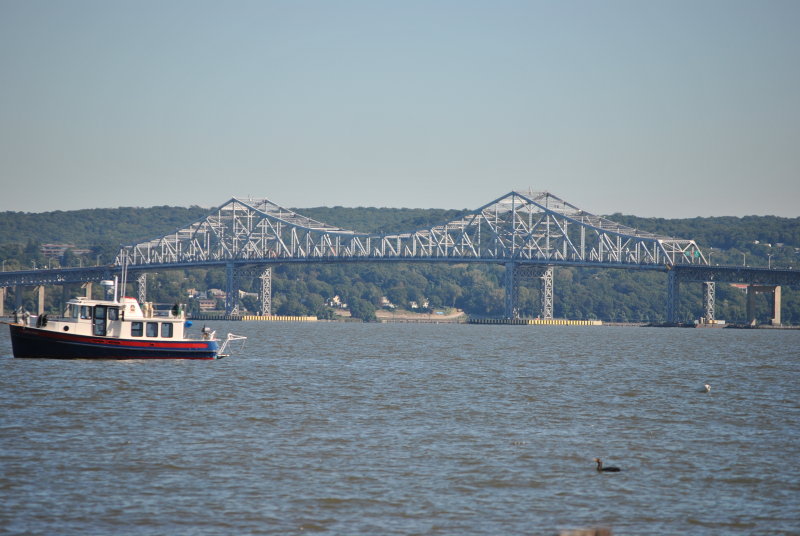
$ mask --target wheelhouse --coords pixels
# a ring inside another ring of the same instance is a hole
[[[106,336],[166,340],[183,337],[185,317],[183,307],[176,305],[168,312],[156,312],[151,303],[145,302],[142,308],[134,298],[124,297],[120,302],[107,302],[92,300],[85,298],[76,298],[68,302],[63,318],[52,321],[61,324],[62,331],[102,337]]]

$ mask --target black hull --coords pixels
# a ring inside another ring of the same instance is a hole
[[[140,339],[123,339],[85,336],[59,333],[41,329],[11,324],[10,330],[13,353],[16,358],[86,359],[199,359],[208,360],[217,358],[218,346],[217,341],[156,341],[150,342]]]

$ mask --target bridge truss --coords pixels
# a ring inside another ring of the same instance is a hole
[[[445,224],[398,234],[369,234],[340,228],[313,220],[265,199],[245,201],[233,198],[202,219],[173,233],[124,248],[116,261],[121,264],[124,256],[130,266],[213,262],[266,263],[286,261],[360,261],[368,260],[469,261],[606,265],[617,264],[665,267],[682,264],[707,264],[703,253],[694,241],[657,235],[628,227],[580,209],[547,192],[512,192]]]
[[[695,241],[658,235],[632,228],[582,210],[550,193],[513,191],[453,221],[404,233],[372,234],[345,229],[310,219],[267,199],[245,200],[233,198],[203,218],[171,234],[126,247],[118,254],[117,263],[140,269],[150,266],[198,264],[226,264],[229,290],[237,286],[236,282],[255,266],[288,262],[398,261],[503,263],[506,268],[506,317],[516,317],[519,285],[536,278],[540,280],[542,316],[552,318],[552,265],[608,266],[662,270],[675,265],[703,265],[708,263]],[[238,310],[237,292],[229,292],[225,308],[232,314]],[[269,293],[261,291],[263,311],[270,310]]]

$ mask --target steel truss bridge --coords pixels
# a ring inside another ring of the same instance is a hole
[[[553,318],[553,268],[561,266],[667,271],[667,320],[676,322],[680,282],[702,282],[704,290],[704,318],[714,320],[714,284],[719,280],[759,285],[757,290],[800,282],[800,271],[711,266],[695,240],[663,236],[625,226],[581,209],[548,192],[513,191],[453,221],[408,232],[392,234],[371,234],[345,229],[314,220],[265,199],[231,199],[202,218],[167,235],[121,248],[113,266],[91,268],[0,273],[0,288],[17,285],[39,285],[95,281],[106,278],[126,264],[128,272],[137,276],[142,301],[146,290],[145,272],[206,266],[225,266],[227,271],[226,312],[238,314],[239,280],[245,277],[261,277],[260,297],[263,314],[271,313],[271,265],[289,263],[407,262],[492,263],[505,265],[505,315],[511,319],[519,315],[517,304],[520,285],[539,280],[542,318]]]

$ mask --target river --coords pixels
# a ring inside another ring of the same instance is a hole
[[[12,359],[7,327],[0,332],[0,534],[174,534],[555,535],[568,528],[607,527],[616,535],[665,534],[800,534],[800,481],[793,465],[800,453],[800,331],[708,329],[397,324],[208,322],[223,333],[229,330],[249,337],[242,352],[219,361],[68,361]],[[622,468],[619,473],[597,473],[593,457]],[[707,381],[712,391],[698,392]]]

